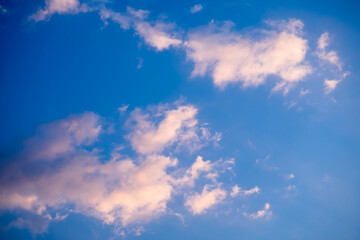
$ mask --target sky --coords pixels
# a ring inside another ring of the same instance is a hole
[[[286,239],[360,239],[360,234],[360,54],[360,4],[356,1],[240,1],[88,0],[0,0],[0,239]]]

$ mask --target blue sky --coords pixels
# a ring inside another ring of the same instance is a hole
[[[0,100],[2,116],[0,120],[0,239],[358,239],[360,235],[359,201],[360,111],[359,55],[360,29],[359,3],[355,1],[206,1],[100,1],[59,0],[23,1],[0,1]]]

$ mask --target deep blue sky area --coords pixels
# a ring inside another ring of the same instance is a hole
[[[0,239],[328,239],[360,239],[360,64],[360,1],[194,1],[132,0],[124,1],[34,0],[0,0],[0,208]],[[188,172],[198,155],[212,167],[199,166],[198,174]],[[162,157],[177,158],[177,165],[162,167]],[[279,91],[273,87],[283,84]],[[258,85],[252,82],[260,78]]]

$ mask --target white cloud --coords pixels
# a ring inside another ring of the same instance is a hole
[[[332,64],[337,66],[340,69],[338,70],[342,70],[342,65],[338,56],[336,52],[334,51],[327,51],[326,48],[328,47],[329,43],[329,36],[328,32],[326,32],[322,34],[318,40],[318,44],[316,52],[316,54],[320,59],[324,61]]]
[[[202,9],[203,11],[203,6],[200,4],[195,4],[192,8],[191,6],[190,12],[192,13],[196,13],[201,11]]]
[[[79,0],[46,0],[45,2],[45,6],[43,9],[39,9],[36,13],[29,17],[35,21],[41,21],[46,19],[50,17],[51,15],[56,14],[76,14],[80,12],[87,12],[91,9],[85,4],[81,4]]]
[[[342,81],[340,80],[331,80],[325,79],[324,82],[324,90],[326,94],[328,94],[336,89],[337,85]]]
[[[267,22],[274,28],[271,30],[258,30],[257,32],[261,37],[255,41],[253,37],[241,34],[232,30],[233,23],[227,22],[221,25],[211,22],[208,26],[194,30],[188,36],[188,40],[185,44],[188,58],[196,64],[191,76],[203,76],[207,73],[211,74],[214,84],[219,87],[224,87],[231,83],[240,82],[244,87],[257,86],[264,83],[267,77],[271,75],[279,76],[280,80],[274,91],[282,90],[287,91],[291,86],[299,81],[312,72],[312,67],[305,62],[305,56],[308,49],[307,40],[302,37],[302,33],[303,23],[299,20],[291,19],[287,22]]]
[[[242,190],[238,185],[234,185],[230,194],[230,196],[234,198],[235,197],[239,195],[242,196],[247,196],[257,193],[257,195],[260,191],[260,188],[256,186],[253,188],[249,190]]]
[[[248,214],[249,213],[244,213],[244,215],[252,219],[262,219],[260,218],[269,219],[271,217],[272,213],[272,211],[270,209],[270,204],[268,203],[266,203],[264,207],[265,208],[254,213]]]
[[[286,176],[286,179],[290,180],[295,178],[295,175],[292,173],[290,173],[290,174]]]
[[[221,202],[226,198],[226,194],[227,194],[225,190],[221,189],[221,187],[216,187],[212,190],[210,185],[205,185],[201,193],[196,193],[195,195],[189,196],[187,198],[185,204],[189,209],[192,213],[194,215],[205,213],[208,209],[215,205],[220,203]]]

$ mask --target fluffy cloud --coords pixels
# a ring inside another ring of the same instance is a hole
[[[205,185],[201,193],[196,193],[195,195],[189,196],[188,195],[187,199],[185,203],[185,207],[186,205],[192,213],[194,215],[201,214],[213,206],[220,203],[221,202],[225,199],[227,194],[225,190],[218,186],[213,189],[212,190],[210,185]]]
[[[260,40],[254,40],[251,36],[247,36],[239,33],[232,30],[233,23],[227,22],[222,25],[212,22],[207,26],[191,32],[188,36],[188,40],[185,44],[187,51],[187,58],[196,64],[191,76],[203,76],[207,73],[210,73],[216,86],[220,87],[224,87],[230,83],[239,82],[245,87],[262,85],[268,76],[275,75],[281,78],[273,91],[286,90],[294,84],[302,79],[307,75],[311,73],[312,69],[305,61],[305,57],[308,49],[307,40],[302,37],[302,32],[303,24],[300,20],[292,19],[287,22],[267,22],[272,26],[273,30],[262,30],[257,32],[261,35]]]
[[[80,12],[86,12],[90,10],[90,9],[87,5],[83,4],[81,4],[79,0],[46,0],[45,2],[45,6],[43,9],[39,9],[36,13],[29,17],[35,21],[41,21],[46,19],[50,17],[51,15],[56,14],[76,14]]]

